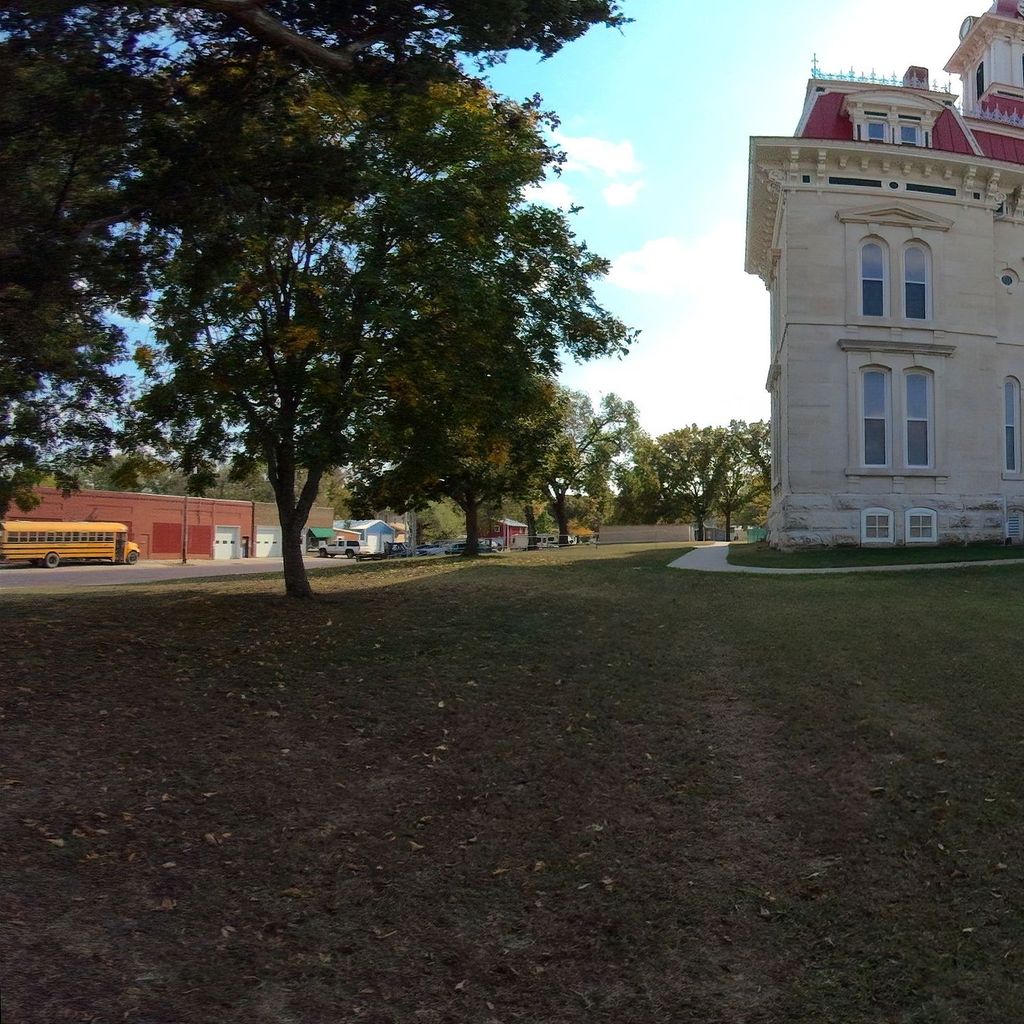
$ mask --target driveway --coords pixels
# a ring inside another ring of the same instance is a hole
[[[229,576],[283,571],[283,560],[279,558],[250,558],[235,560],[193,562],[184,566],[175,562],[143,561],[132,566],[102,564],[62,566],[51,570],[32,567],[0,568],[0,592],[112,586],[180,579]],[[322,559],[313,554],[306,557],[307,568],[348,567],[355,563],[355,559]]]

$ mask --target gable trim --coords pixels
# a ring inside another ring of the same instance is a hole
[[[837,219],[843,223],[880,224],[941,231],[949,231],[953,224],[952,220],[921,212],[898,204],[888,205],[856,210],[840,210],[836,212]]]

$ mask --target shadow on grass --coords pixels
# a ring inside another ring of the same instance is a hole
[[[13,1021],[93,1019],[264,1021],[544,1020],[578,1024],[661,1024],[668,1020],[822,1021],[921,1020],[1017,1019],[1024,882],[1014,863],[1024,838],[1019,576],[995,568],[953,574],[778,578],[678,573],[665,568],[683,549],[661,546],[369,564],[315,576],[324,596],[311,603],[285,599],[278,576],[187,580],[53,597],[27,593],[5,601],[5,659],[16,677],[4,696],[11,751],[5,766],[4,851],[16,877],[6,887],[6,1011]]]

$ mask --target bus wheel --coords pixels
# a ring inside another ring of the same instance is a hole
[[[47,568],[55,568],[59,566],[60,562],[60,557],[57,552],[50,551],[42,561],[43,566]]]
[[[134,551],[130,551],[127,555],[125,559],[125,563],[130,566],[135,564],[138,560],[139,556],[138,552]]]

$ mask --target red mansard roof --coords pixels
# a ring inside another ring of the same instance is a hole
[[[809,117],[803,133],[803,137],[842,141],[853,141],[853,126],[849,117],[840,112],[844,97],[843,93],[827,93],[818,97]]]
[[[1024,139],[1016,138],[983,131],[974,130],[973,134],[985,156],[994,159],[1020,164],[1024,164]]]
[[[947,109],[941,113],[934,126],[932,134],[932,143],[935,150],[964,154],[970,154],[974,152],[962,127],[951,110]]]
[[[1009,115],[1015,114],[1024,117],[1024,101],[1016,98],[998,95],[992,95],[982,100],[980,105],[983,110]]]
[[[853,141],[853,126],[849,117],[840,111],[846,95],[837,92],[823,94],[817,97],[802,134],[803,138],[843,141]],[[974,153],[968,134],[951,109],[945,109],[936,120],[932,134],[932,148],[938,151],[969,155]],[[988,131],[972,130],[971,134],[985,156],[989,158],[1024,165],[1024,138],[1017,138]],[[987,98],[982,105],[984,109],[997,111],[1006,114],[1018,114],[1024,119],[1024,101],[1002,96]]]

